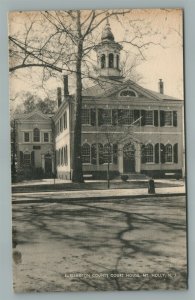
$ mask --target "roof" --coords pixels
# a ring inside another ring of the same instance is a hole
[[[182,100],[168,95],[162,94],[158,92],[150,90],[151,89],[146,89],[147,91],[151,93],[155,96],[159,98],[161,99],[159,100]]]
[[[54,114],[44,114],[40,111],[39,110],[35,110],[29,113],[25,113],[19,114],[16,115],[15,119],[29,119],[29,118],[34,116],[35,115],[40,115],[38,116],[45,118],[43,119],[48,119],[52,118]]]
[[[82,95],[88,97],[100,97],[108,96],[114,93],[115,92],[119,91],[124,88],[129,87],[136,90],[137,91],[141,94],[144,94],[146,97],[151,98],[158,100],[182,100],[168,95],[162,94],[158,92],[148,89],[144,88],[131,80],[127,80],[125,81],[121,78],[109,79],[101,77],[103,78],[98,78],[98,84],[94,84],[96,85],[90,87],[83,90]]]

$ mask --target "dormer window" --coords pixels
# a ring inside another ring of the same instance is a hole
[[[128,90],[124,90],[120,92],[120,96],[123,97],[137,97],[136,91],[135,93],[133,90],[127,89]]]

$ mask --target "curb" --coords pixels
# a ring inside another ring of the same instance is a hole
[[[177,193],[163,194],[157,193],[159,194],[152,194],[134,195],[128,195],[121,196],[123,195],[115,196],[116,195],[108,196],[85,197],[80,197],[82,198],[75,197],[64,199],[66,198],[60,199],[49,199],[41,200],[43,199],[37,200],[17,200],[13,201],[12,199],[12,205],[17,204],[21,204],[34,203],[32,204],[39,203],[61,203],[66,202],[85,201],[100,200],[98,201],[104,200],[119,199],[128,199],[147,198],[165,197],[182,196],[186,196],[186,193]]]

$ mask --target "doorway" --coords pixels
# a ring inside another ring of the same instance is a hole
[[[129,144],[124,145],[123,152],[123,173],[134,173],[135,171],[135,147],[133,143],[129,143]]]
[[[51,154],[46,154],[45,157],[45,174],[47,178],[52,178],[52,158]]]

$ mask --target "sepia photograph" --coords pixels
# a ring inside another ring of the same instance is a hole
[[[44,292],[130,291],[141,290],[186,290],[188,286],[186,170],[185,139],[184,58],[183,41],[183,9],[110,9],[102,10],[10,11],[8,15],[9,37],[9,98],[11,149],[12,210],[13,288],[15,293]]]

